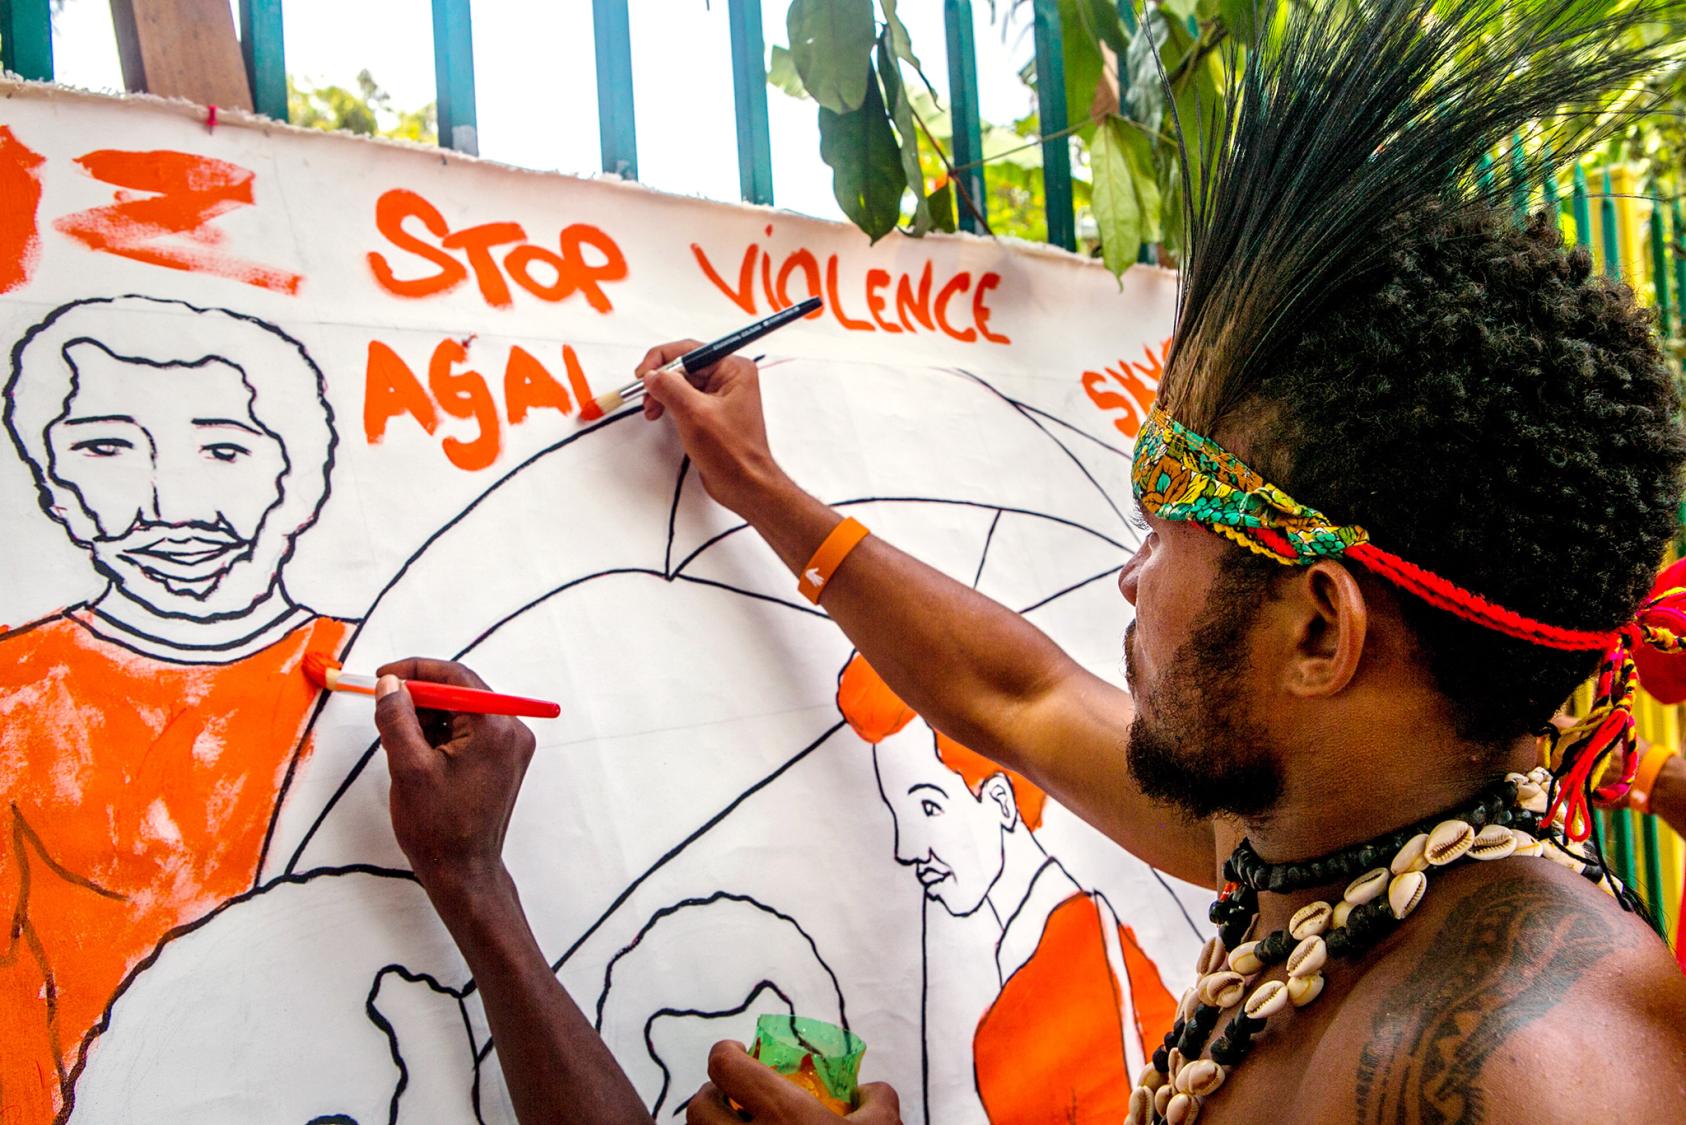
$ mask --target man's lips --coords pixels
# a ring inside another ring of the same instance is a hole
[[[223,569],[227,558],[247,546],[244,541],[232,537],[195,532],[162,537],[136,547],[124,549],[119,553],[144,571],[157,572],[169,577],[189,580],[208,577]]]
[[[930,866],[921,866],[916,872],[918,878],[923,887],[928,890],[936,884],[952,876],[952,872]]]
[[[235,540],[221,540],[196,535],[161,539],[146,547],[131,549],[128,554],[191,565],[221,556],[238,548],[241,542]]]

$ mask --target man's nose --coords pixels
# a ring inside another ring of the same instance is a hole
[[[170,463],[169,458],[160,458],[153,464],[149,518],[159,523],[180,524],[196,521],[212,522],[216,519],[214,502],[208,505],[200,474],[194,471],[196,466]]]
[[[1145,543],[1135,551],[1120,571],[1118,581],[1120,592],[1129,604],[1133,606],[1137,604],[1139,576],[1140,570],[1149,551]]]
[[[902,830],[901,817],[896,817],[895,824],[894,856],[899,864],[909,866],[929,858],[929,847],[921,848],[917,846],[918,842],[910,839],[908,834]]]
[[[148,517],[154,522],[170,524],[186,523],[195,519],[194,506],[191,502],[191,488],[186,488],[180,480],[172,480],[170,474],[155,472],[153,476]]]

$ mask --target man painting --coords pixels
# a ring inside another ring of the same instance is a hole
[[[670,417],[705,488],[758,532],[878,673],[929,724],[1024,777],[1154,866],[1215,887],[1212,937],[1174,1025],[1130,1090],[1126,1123],[1644,1121],[1676,1116],[1686,1097],[1686,980],[1588,837],[1587,803],[1633,778],[1633,652],[1641,643],[1686,650],[1686,588],[1647,593],[1677,524],[1686,452],[1678,395],[1648,310],[1564,241],[1551,212],[1520,222],[1513,211],[1548,169],[1522,138],[1548,135],[1565,164],[1597,145],[1676,50],[1650,5],[1583,10],[1552,4],[1419,0],[1266,5],[1251,22],[1219,107],[1174,116],[1184,202],[1178,328],[1131,470],[1147,535],[1119,582],[1135,614],[1125,641],[1130,695],[1090,672],[1020,616],[889,545],[802,490],[772,455],[754,364],[731,358],[691,379],[663,366],[698,345],[681,340],[653,349],[640,366],[649,418]],[[501,858],[502,838],[534,740],[518,723],[462,719],[448,732],[424,730],[397,676],[476,682],[463,668],[412,661],[391,666],[376,689],[396,837],[474,971],[523,1120],[647,1121],[643,1106],[544,963]],[[734,1044],[717,1044],[690,1125],[832,1120]],[[1590,676],[1596,687],[1592,721],[1558,735],[1552,714]],[[861,1125],[897,1120],[896,1097],[878,1088],[854,1114]],[[1513,154],[1521,179],[1475,172],[1499,150]]]
[[[338,651],[349,626],[293,603],[280,580],[296,536],[313,522],[324,500],[335,441],[321,373],[300,344],[269,324],[226,310],[129,295],[76,302],[54,311],[18,343],[4,397],[6,429],[33,473],[43,508],[87,554],[108,585],[98,597],[0,636],[0,904],[12,927],[0,945],[0,1101],[10,1122],[49,1122],[69,1098],[78,1063],[116,989],[165,934],[253,885],[270,820],[316,694],[298,668],[306,651]]]
[[[894,820],[896,860],[914,868],[927,897],[958,917],[986,910],[1000,931],[995,955],[1001,988],[977,1027],[972,1048],[977,1091],[990,1121],[1005,1123],[1052,1120],[1116,1122],[1128,1109],[1128,1082],[1172,1025],[1176,1006],[1152,963],[1103,897],[1083,890],[1035,838],[1047,796],[1033,784],[930,729],[857,654],[839,677],[838,708],[856,734],[871,745],[880,793]]]

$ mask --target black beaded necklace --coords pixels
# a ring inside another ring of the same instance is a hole
[[[1512,807],[1518,788],[1512,780],[1499,780],[1483,788],[1473,799],[1433,817],[1313,859],[1271,864],[1260,858],[1247,838],[1242,840],[1223,866],[1223,876],[1230,885],[1210,907],[1209,915],[1226,947],[1239,946],[1257,913],[1258,892],[1287,893],[1348,880],[1388,862],[1412,838],[1449,819],[1461,819],[1478,829],[1488,824],[1500,824],[1538,835],[1540,819],[1532,812]]]

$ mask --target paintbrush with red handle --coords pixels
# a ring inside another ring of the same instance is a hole
[[[417,708],[453,712],[552,718],[559,716],[561,707],[557,703],[430,681],[410,679],[403,682]],[[303,669],[308,679],[321,689],[375,696],[377,677],[343,672],[340,661],[319,652],[309,652],[304,655]]]

